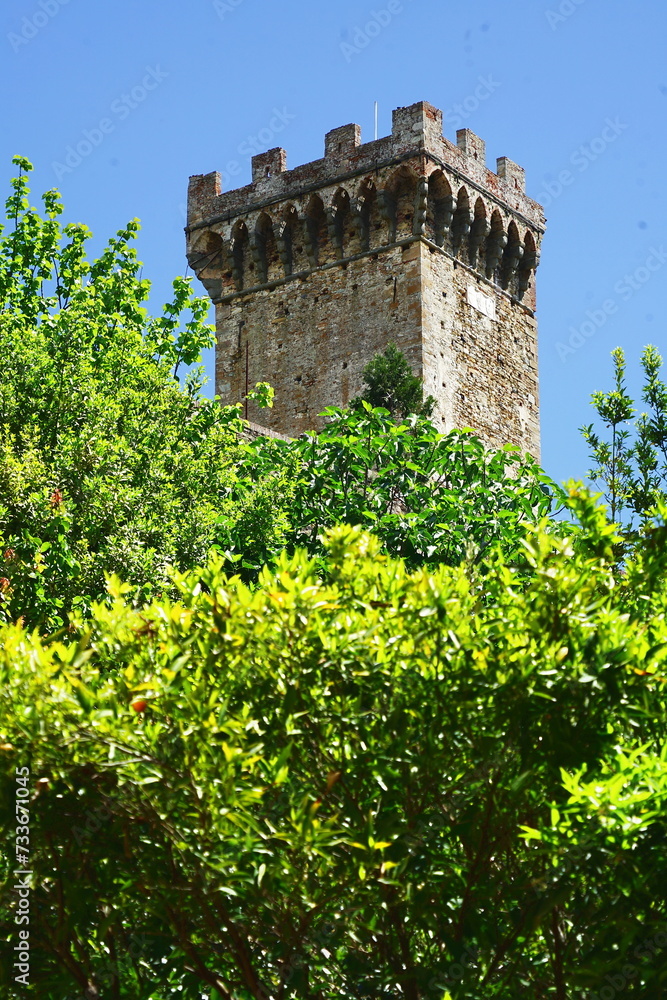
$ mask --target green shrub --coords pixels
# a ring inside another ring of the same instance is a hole
[[[357,528],[338,527],[326,536],[327,579],[304,551],[282,556],[252,590],[216,565],[175,578],[180,597],[133,609],[116,580],[113,606],[97,605],[86,636],[71,645],[41,639],[14,625],[3,628],[0,658],[0,721],[4,850],[15,858],[15,767],[30,767],[32,987],[20,990],[10,981],[16,900],[8,872],[1,887],[4,995],[61,998],[87,995],[200,998],[332,997],[491,998],[586,996],[633,970],[629,995],[648,1000],[664,995],[667,951],[635,958],[664,931],[663,887],[667,885],[664,669],[667,652],[664,524],[656,524],[638,561],[616,570],[613,531],[588,499],[573,491],[570,502],[585,529],[577,546],[542,529],[527,529],[523,543],[531,578],[496,551],[482,563],[412,572]]]

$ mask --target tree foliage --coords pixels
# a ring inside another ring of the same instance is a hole
[[[0,718],[4,850],[14,851],[13,793],[16,767],[30,767],[33,887],[31,988],[26,995],[159,997],[300,998],[347,997],[476,1000],[586,996],[622,979],[632,997],[653,1000],[665,994],[664,888],[667,884],[665,722],[666,605],[664,520],[647,536],[641,559],[615,571],[615,530],[586,497],[573,492],[570,502],[585,528],[586,544],[576,546],[540,528],[527,530],[523,546],[534,573],[529,581],[497,551],[484,564],[409,571],[404,562],[383,556],[379,542],[356,528],[339,527],[327,535],[328,577],[302,549],[262,573],[256,589],[223,574],[219,564],[175,578],[180,597],[135,610],[115,582],[113,607],[96,606],[87,635],[67,646],[5,626],[0,657]],[[4,969],[11,969],[13,904],[6,875],[2,897]],[[5,995],[19,997],[6,972]]]
[[[636,405],[626,388],[626,362],[623,350],[619,347],[612,352],[614,367],[614,388],[608,392],[596,391],[591,399],[598,417],[611,436],[611,440],[604,440],[591,424],[582,428],[582,432],[589,445],[594,465],[589,474],[592,480],[603,484],[612,520],[623,521],[630,532],[638,519],[640,525],[650,520],[657,502],[667,497],[667,385],[661,380],[662,357],[654,346],[647,346],[640,361],[645,375],[641,399],[648,406],[631,427],[631,421],[636,412]]]
[[[427,417],[431,416],[436,402],[433,396],[423,397],[423,380],[413,373],[406,358],[392,341],[383,353],[377,354],[365,367],[363,373],[363,381],[366,387],[359,400],[364,400],[375,408],[386,408],[395,417],[403,419],[412,414]]]
[[[593,400],[612,442],[585,428],[611,507],[611,517],[580,489],[563,492],[515,448],[490,451],[469,431],[440,435],[425,416],[420,386],[394,348],[368,367],[367,386],[380,395],[328,413],[325,429],[293,441],[241,440],[240,406],[225,409],[202,396],[200,373],[176,380],[211,340],[206,308],[181,278],[161,317],[146,313],[147,287],[132,245],[137,223],[120,231],[95,262],[85,259],[86,227],[60,225],[57,193],[44,195],[44,217],[28,206],[27,161],[20,159],[0,243],[0,799],[0,992],[6,997],[220,1000],[391,1000],[505,1000],[607,996],[610,991],[655,1000],[667,994],[667,935],[665,929],[667,754],[665,750],[667,394],[655,349],[644,352],[646,414],[631,441],[627,426],[635,407],[625,388],[623,354],[615,351],[616,387]],[[18,986],[13,976],[18,898],[13,889],[27,802],[30,815],[30,986]],[[272,389],[261,382],[252,397],[271,406]],[[638,516],[641,530],[616,524]]]
[[[105,573],[116,572],[135,587],[138,600],[160,592],[168,583],[168,566],[187,567],[205,561],[222,525],[238,516],[228,499],[233,483],[239,413],[201,395],[202,371],[189,375],[182,387],[174,377],[183,365],[192,365],[213,341],[212,329],[205,323],[209,300],[193,297],[188,279],[175,279],[173,299],[159,316],[150,318],[144,306],[149,290],[132,242],[139,228],[135,220],[113,238],[97,260],[90,262],[85,255],[90,232],[82,225],[60,225],[61,204],[55,190],[44,195],[44,217],[28,205],[27,161],[16,157],[20,171],[7,204],[7,225],[0,237],[0,617],[49,630],[69,623],[71,609],[101,599],[106,592]],[[275,480],[245,492],[243,515],[248,520],[257,501],[267,540],[280,538],[280,515],[273,519],[266,499]]]
[[[293,483],[289,506],[289,525],[281,544],[304,547],[313,555],[324,555],[320,539],[322,530],[344,522],[371,530],[384,544],[386,552],[404,558],[409,566],[448,564],[455,565],[465,558],[476,559],[494,544],[500,544],[510,559],[522,559],[521,521],[535,521],[558,512],[564,501],[564,492],[546,476],[534,460],[510,446],[500,450],[487,449],[472,432],[439,433],[428,419],[414,415],[397,422],[385,408],[373,408],[366,402],[350,410],[328,409],[325,428],[290,442],[260,438],[248,443],[237,467],[240,483],[279,474]],[[256,551],[253,560],[243,560],[250,569],[278,552]],[[240,535],[232,529],[227,543],[231,551],[244,551]],[[565,531],[565,526],[554,522],[553,531]]]

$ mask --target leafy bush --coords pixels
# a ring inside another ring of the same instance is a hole
[[[293,483],[289,504],[289,527],[282,541],[290,547],[303,546],[313,555],[324,554],[319,539],[323,529],[342,523],[362,526],[377,535],[389,554],[402,557],[410,566],[447,564],[456,565],[464,558],[477,559],[494,544],[500,544],[510,560],[523,560],[521,521],[536,522],[547,515],[555,518],[564,505],[564,493],[529,456],[523,456],[511,445],[499,451],[487,449],[472,432],[439,433],[429,420],[414,415],[396,422],[387,410],[364,404],[350,410],[329,409],[327,425],[317,434],[309,434],[290,442],[260,438],[248,443],[237,467],[240,485],[278,473]],[[264,549],[244,565],[254,571],[275,552]],[[225,543],[230,550],[243,551],[242,535],[232,529]],[[566,525],[553,520],[552,531],[566,531]]]
[[[340,527],[326,535],[327,580],[304,551],[282,556],[252,590],[216,565],[175,578],[181,600],[163,599],[137,611],[116,581],[113,607],[96,605],[88,635],[71,645],[41,639],[14,625],[3,628],[0,657],[0,720],[4,849],[13,857],[15,768],[30,767],[32,987],[18,989],[11,979],[15,900],[6,874],[1,895],[4,996],[105,996],[210,998],[467,998],[473,1000],[583,996],[624,980],[630,996],[650,1000],[665,995],[667,953],[655,944],[664,933],[665,839],[665,661],[667,649],[664,522],[654,524],[640,560],[615,571],[615,533],[587,498],[574,493],[569,501],[583,526],[579,545],[541,529],[528,529],[522,544],[533,573],[529,580],[498,551],[478,564],[410,572],[404,562],[382,556],[379,542],[356,528]]]

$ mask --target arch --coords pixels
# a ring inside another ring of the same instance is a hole
[[[501,269],[501,285],[504,289],[509,290],[513,283],[524,251],[523,245],[521,241],[516,223],[512,220],[508,226],[507,235],[507,243],[503,255]]]
[[[313,194],[308,203],[306,211],[305,223],[307,251],[312,266],[316,267],[325,260],[328,248],[327,220],[322,199],[317,195]]]
[[[230,243],[232,266],[232,277],[237,290],[240,291],[254,283],[254,275],[255,269],[250,253],[250,243],[248,229],[244,221],[238,221],[233,228]]]
[[[444,247],[450,235],[452,220],[456,204],[450,184],[442,170],[435,170],[428,179],[428,199],[426,229],[426,237],[440,247]]]
[[[280,259],[271,216],[267,212],[262,212],[257,221],[254,234],[254,253],[257,270],[257,282],[266,283],[277,279],[281,276]]]
[[[394,242],[415,235],[416,202],[418,183],[417,175],[406,165],[394,172],[385,190],[385,195],[390,222],[390,237]]]
[[[304,232],[296,207],[292,204],[288,204],[283,211],[281,221],[278,225],[278,230],[280,234],[279,245],[279,250],[283,264],[285,277],[309,269],[309,263],[304,242]]]
[[[521,300],[530,286],[531,275],[536,269],[539,263],[539,253],[534,236],[529,229],[525,234],[523,243],[524,251],[519,265],[518,278],[518,296]]]
[[[477,267],[480,253],[489,232],[490,228],[487,218],[487,213],[486,206],[482,198],[478,197],[475,203],[472,222],[469,237],[469,253],[470,263],[472,267]]]
[[[503,220],[500,212],[497,208],[492,213],[489,232],[486,241],[484,254],[485,258],[485,272],[488,279],[500,284],[500,263],[507,241]]]
[[[452,227],[452,251],[454,255],[459,254],[467,239],[472,223],[472,219],[468,192],[465,187],[461,187],[456,195],[457,206],[453,216]]]
[[[360,248],[363,252],[378,244],[378,231],[382,229],[383,225],[378,206],[378,195],[376,186],[372,178],[366,178],[361,184],[356,201],[356,209]]]

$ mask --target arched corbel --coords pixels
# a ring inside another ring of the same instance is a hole
[[[427,177],[421,177],[418,183],[415,201],[415,214],[413,228],[414,235],[425,235],[428,213],[429,186]]]
[[[340,206],[333,205],[326,208],[325,212],[326,214],[327,230],[329,235],[329,239],[336,251],[336,255],[340,260],[343,256],[343,249],[342,228],[340,224]]]
[[[524,254],[524,246],[519,242],[514,243],[509,243],[506,248],[503,261],[502,287],[507,289],[515,276],[519,267],[522,258]]]
[[[485,259],[486,271],[486,277],[492,280],[501,260],[508,240],[507,234],[504,229],[496,230],[495,231],[492,226],[487,242]]]
[[[280,260],[285,276],[289,276],[292,272],[292,256],[289,235],[289,227],[285,219],[277,221],[273,225],[273,231]]]
[[[478,263],[479,252],[482,246],[485,242],[490,232],[490,224],[485,216],[479,216],[474,219],[471,227],[469,239],[469,253],[471,266],[476,267]]]
[[[518,295],[520,299],[525,295],[530,283],[531,274],[536,271],[540,261],[540,251],[538,247],[534,245],[532,246],[526,243],[522,259],[519,268]]]
[[[473,221],[473,217],[469,208],[459,206],[456,212],[453,220],[452,235],[452,246],[454,254],[458,253],[469,235]]]

